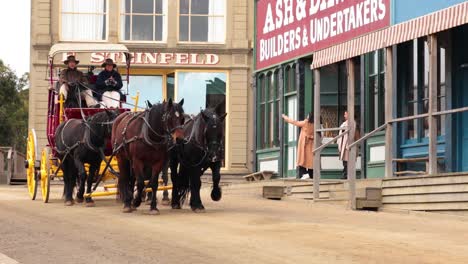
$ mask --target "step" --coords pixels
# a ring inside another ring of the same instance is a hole
[[[385,196],[383,197],[382,202],[386,204],[411,203],[421,203],[426,202],[424,203],[445,202],[468,202],[468,192],[463,193],[435,193],[427,194],[407,195]]]
[[[468,192],[468,182],[463,184],[439,185],[420,186],[408,187],[382,188],[382,196],[398,195],[411,194],[422,194],[445,193],[457,193]]]
[[[300,193],[292,193],[290,197],[300,199],[313,199],[313,192],[304,192]],[[329,192],[320,192],[320,194],[319,198],[322,199],[326,199],[330,198],[330,196]]]
[[[378,208],[382,206],[382,202],[379,200],[370,200],[363,198],[357,198],[356,201],[356,209]]]
[[[382,199],[382,190],[381,188],[371,187],[365,187],[367,188],[362,188],[356,189],[356,197],[368,199],[366,200],[377,200],[381,201]]]
[[[413,210],[418,211],[440,211],[463,210],[468,210],[468,202],[441,202],[437,203],[412,203],[390,204],[383,204],[383,208],[386,209]]]
[[[382,186],[384,188],[404,187],[409,186],[417,186],[432,185],[451,184],[468,183],[468,175],[464,174],[456,174],[454,175],[445,175],[431,176],[411,177],[407,177],[387,179],[383,179]]]

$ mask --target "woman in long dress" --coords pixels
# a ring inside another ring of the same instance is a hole
[[[314,122],[313,124],[314,117],[311,111],[308,116],[305,120],[299,121],[294,120],[283,114],[282,118],[288,123],[301,128],[301,129],[298,141],[297,154],[297,158],[296,163],[299,168],[299,178],[304,179],[313,178],[313,161],[314,157],[313,153],[314,139]],[[308,176],[303,174],[308,173]]]

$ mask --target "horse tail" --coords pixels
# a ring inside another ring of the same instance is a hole
[[[129,161],[125,159],[120,159],[118,163],[119,169],[119,175],[117,183],[117,189],[118,191],[116,199],[121,201],[124,202],[126,198],[129,193],[133,194],[133,190],[129,190],[130,186],[130,182],[132,170],[131,171],[130,161]]]

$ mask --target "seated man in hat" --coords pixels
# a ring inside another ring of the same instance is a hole
[[[105,69],[99,73],[96,83],[96,92],[98,97],[106,107],[111,108],[115,108],[119,107],[120,103],[121,95],[120,90],[123,86],[122,82],[121,75],[115,70],[116,66],[112,59],[108,58],[101,66]]]
[[[77,70],[77,65],[79,64],[79,60],[76,60],[75,56],[71,55],[70,54],[64,62],[65,65],[67,65],[67,69],[62,70],[60,74],[60,81],[59,79],[60,88],[59,93],[63,94],[65,99],[67,99],[68,94],[70,90],[70,86],[72,86],[80,89],[80,94],[81,98],[85,100],[88,107],[95,107],[99,108],[99,104],[92,95],[92,91],[79,84],[83,83],[87,83],[87,80],[84,75],[81,71]]]

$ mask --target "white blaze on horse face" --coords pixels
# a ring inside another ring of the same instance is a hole
[[[175,114],[176,117],[179,117],[180,115],[178,111],[176,111]]]

